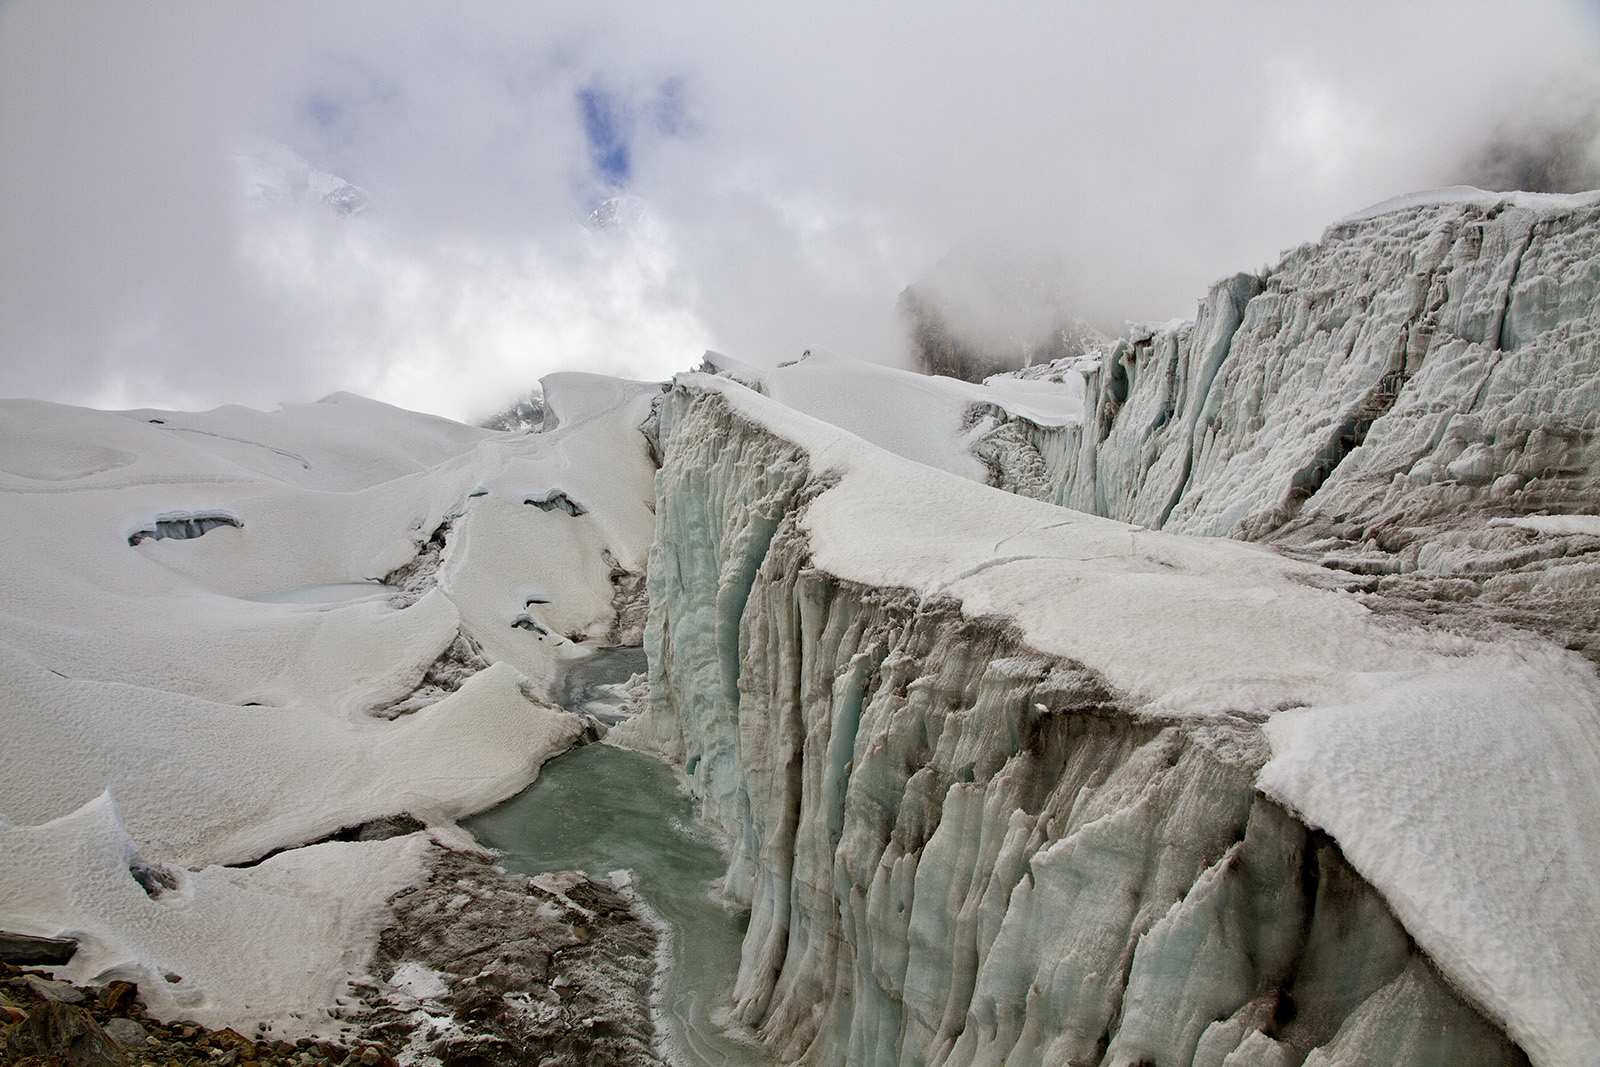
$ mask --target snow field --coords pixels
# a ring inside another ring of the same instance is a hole
[[[157,1014],[228,1026],[272,1019],[276,1033],[329,1032],[334,995],[363,965],[392,894],[421,876],[425,837],[295,848],[339,829],[403,811],[440,826],[518,792],[583,730],[578,718],[538,701],[562,663],[589,654],[568,632],[603,640],[613,615],[611,568],[641,570],[651,535],[651,462],[639,428],[659,387],[573,374],[545,383],[559,427],[544,435],[496,434],[342,395],[276,412],[96,412],[24,401],[0,402],[0,527],[20,559],[0,575],[0,848],[0,927],[84,939],[69,978],[136,977]],[[389,722],[371,713],[416,689],[439,658],[465,638],[493,664],[440,690],[435,701]],[[129,534],[178,513],[227,513],[242,525],[129,545]],[[404,597],[378,580],[417,557],[440,528],[445,545],[436,573],[424,568]],[[129,871],[136,860],[176,876],[180,886],[151,897]],[[524,500],[558,490],[583,503],[582,516],[543,512]],[[546,634],[510,625],[519,615],[536,619]],[[287,848],[257,867],[235,865]]]

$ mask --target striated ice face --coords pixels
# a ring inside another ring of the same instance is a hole
[[[1580,1063],[1595,1046],[1593,999],[1568,947],[1591,940],[1592,895],[1571,862],[1545,865],[1579,839],[1595,855],[1587,814],[1600,808],[1587,763],[1600,691],[1579,664],[1536,646],[1506,648],[1386,629],[1345,596],[1312,588],[1316,569],[1236,543],[1172,537],[1041,506],[903,461],[720,378],[683,377],[661,407],[657,531],[650,569],[651,706],[617,733],[679,761],[731,847],[727,886],[751,904],[734,1010],[780,1057],[835,1064],[1274,1063],[1377,1061],[1515,1063]],[[1398,708],[1420,729],[1559,734],[1578,757],[1543,766],[1537,803],[1521,794],[1539,749],[1383,744]]]
[[[1347,539],[1427,525],[1458,525],[1462,514],[1571,510],[1600,490],[1600,457],[1590,423],[1600,397],[1600,197],[1486,193],[1471,190],[1383,205],[1333,225],[1319,243],[1293,250],[1263,275],[1240,274],[1213,287],[1192,323],[1135,329],[1090,377],[1082,427],[1050,428],[1019,417],[1015,441],[996,453],[1001,485],[1081,510],[1180,532],[1257,538],[1304,528]]]

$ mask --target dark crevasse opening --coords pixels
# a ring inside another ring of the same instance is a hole
[[[231,515],[220,513],[204,513],[206,514],[181,515],[157,519],[152,524],[129,535],[128,542],[130,546],[136,546],[146,540],[198,538],[213,529],[224,526],[243,528],[242,521]]]

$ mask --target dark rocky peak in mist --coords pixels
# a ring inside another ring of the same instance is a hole
[[[537,387],[478,424],[481,428],[500,431],[535,432],[542,428],[546,410],[542,391]]]
[[[1068,273],[1059,255],[968,242],[948,253],[924,278],[903,289],[897,304],[917,365],[923,372],[979,382],[987,376],[1075,357],[1108,341],[1105,335],[1073,312]]]
[[[1568,81],[1549,85],[1538,98],[1521,104],[1498,123],[1482,146],[1465,162],[1461,182],[1487,190],[1571,193],[1600,188],[1600,85]]]

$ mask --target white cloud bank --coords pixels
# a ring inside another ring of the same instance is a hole
[[[107,405],[270,404],[345,388],[451,416],[480,416],[552,369],[662,376],[710,346],[768,365],[814,342],[892,363],[902,357],[894,297],[956,243],[976,237],[1058,250],[1075,269],[1076,303],[1099,322],[1186,315],[1211,279],[1268,261],[1351,209],[1413,188],[1452,183],[1508,114],[1554,80],[1593,100],[1600,20],[1579,0],[1324,5],[1314,10],[1245,4],[552,5],[81,3],[19,0],[0,8],[0,369],[7,393]],[[350,225],[298,215],[267,220],[241,211],[229,156],[264,137],[371,191],[376,208]],[[621,236],[589,233],[580,223],[599,200],[623,188],[649,203],[651,223]]]

